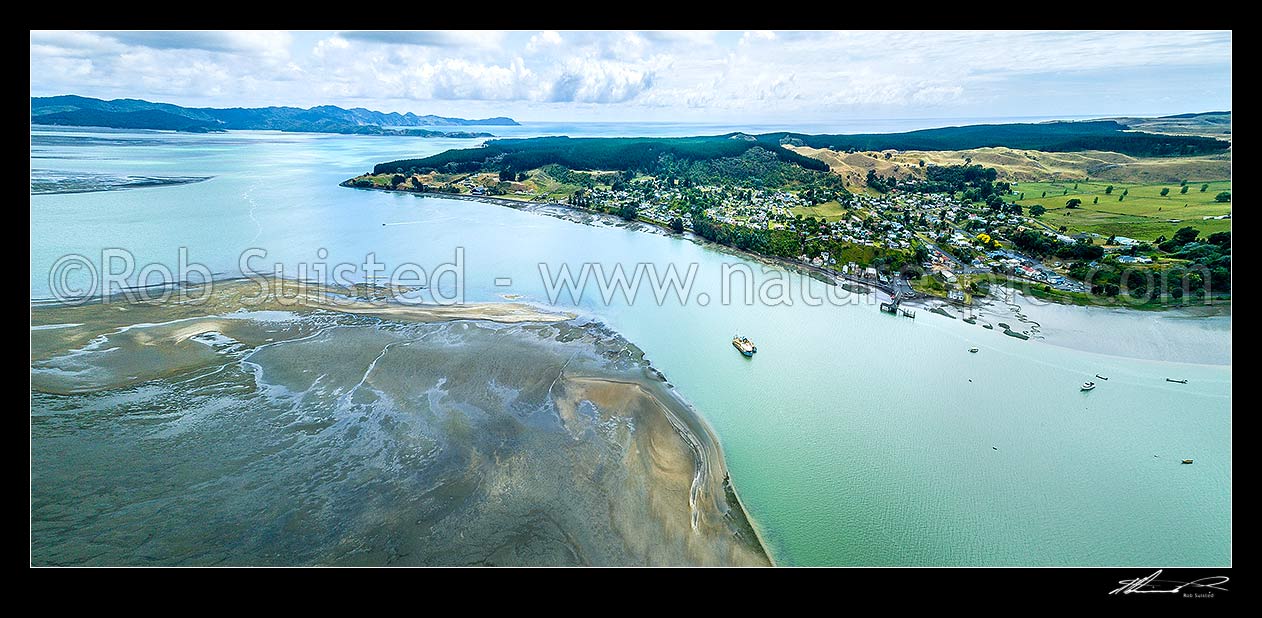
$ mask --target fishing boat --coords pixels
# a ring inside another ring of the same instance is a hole
[[[1188,384],[1186,379],[1178,379],[1166,378],[1166,381],[1174,383],[1184,384]]]
[[[757,350],[756,346],[748,338],[735,335],[732,340],[732,345],[746,357],[751,357]]]
[[[1095,388],[1096,386],[1095,382],[1088,381],[1081,385],[1081,391],[1089,391]]]
[[[980,350],[977,349],[979,348],[973,347],[969,349],[970,354],[971,353],[976,353]]]
[[[1109,378],[1105,376],[1103,376],[1099,374],[1095,374],[1095,377],[1099,379],[1107,381]]]
[[[1182,462],[1182,464],[1191,464],[1193,463],[1193,459],[1183,459]]]

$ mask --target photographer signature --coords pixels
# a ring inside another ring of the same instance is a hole
[[[1202,588],[1223,591],[1227,590],[1219,586],[1230,580],[1225,576],[1211,576],[1202,578],[1189,582],[1156,579],[1163,571],[1159,570],[1147,577],[1118,581],[1122,585],[1108,594],[1157,593],[1178,593],[1187,588]]]

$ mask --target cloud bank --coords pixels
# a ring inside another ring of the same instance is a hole
[[[72,93],[107,98],[132,97],[211,106],[333,104],[422,113],[495,113],[534,119],[666,120],[861,117],[969,117],[1182,112],[1231,107],[1231,34],[1227,32],[956,32],[856,31],[767,32],[657,31],[643,32],[349,31],[343,32],[32,32],[29,44],[32,95]]]

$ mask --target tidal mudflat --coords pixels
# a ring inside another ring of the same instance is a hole
[[[376,303],[243,303],[252,282],[219,284],[210,303],[95,303],[79,307],[43,306],[32,311],[32,561],[44,565],[283,565],[767,565],[769,561],[729,482],[721,452],[712,431],[630,342],[598,323],[508,302],[441,308],[391,307]]]

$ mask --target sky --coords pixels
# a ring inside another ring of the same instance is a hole
[[[232,107],[333,105],[471,118],[506,115],[522,121],[817,122],[840,118],[991,118],[1153,115],[1231,109],[1231,33],[1196,31],[862,31],[178,31],[32,31],[30,38],[31,96],[70,94],[103,98],[138,98],[188,106]]]

